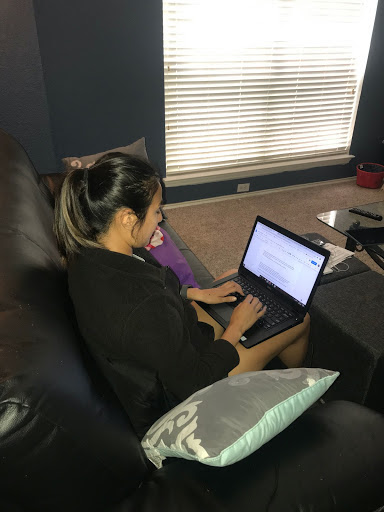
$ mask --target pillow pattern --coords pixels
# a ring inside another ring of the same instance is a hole
[[[148,156],[146,150],[145,141],[144,137],[127,146],[111,149],[97,154],[79,157],[67,157],[62,159],[66,171],[78,168],[88,168],[95,163],[95,161],[104,155],[110,152],[121,152],[126,154],[130,154],[148,160]]]
[[[196,392],[155,422],[143,438],[142,445],[150,461],[158,468],[162,467],[162,461],[167,457],[178,457],[197,461],[211,466],[225,466],[235,463],[255,451],[287,427],[326,392],[339,375],[338,372],[313,368],[296,368],[292,369],[250,372],[226,378]]]

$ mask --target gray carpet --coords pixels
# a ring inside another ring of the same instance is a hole
[[[256,216],[260,215],[283,226],[296,233],[317,232],[328,238],[333,244],[345,247],[345,237],[317,220],[316,215],[322,212],[370,203],[384,200],[384,191],[380,189],[368,189],[357,186],[354,180],[345,181],[327,182],[306,187],[283,189],[255,195],[242,194],[232,199],[217,200],[195,204],[169,205],[165,209],[170,223],[213,275],[217,276],[228,269],[238,267],[242,255]],[[384,275],[384,271],[364,252],[355,255],[373,269]]]

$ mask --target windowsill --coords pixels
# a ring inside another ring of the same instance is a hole
[[[320,157],[309,159],[292,161],[289,163],[276,163],[252,165],[241,167],[226,169],[198,171],[193,171],[180,174],[178,173],[168,176],[164,180],[168,187],[173,187],[215,182],[232,180],[259,176],[279,173],[289,171],[295,171],[327,166],[347,164],[355,156],[351,155],[336,155],[334,156]]]

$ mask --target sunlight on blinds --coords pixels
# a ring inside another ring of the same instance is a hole
[[[359,97],[369,48],[377,0],[235,0],[182,0],[164,1],[164,55],[167,175],[195,171],[230,168],[253,164],[280,162],[336,155],[348,155]]]

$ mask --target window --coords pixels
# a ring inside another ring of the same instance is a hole
[[[348,162],[352,135],[378,0],[163,0],[167,180],[199,176],[204,181],[240,176]]]

